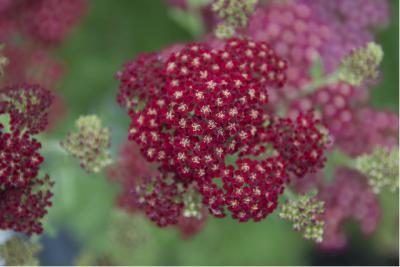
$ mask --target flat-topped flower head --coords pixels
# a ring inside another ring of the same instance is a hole
[[[155,185],[165,183],[164,178],[172,179],[171,185],[181,184],[184,189],[193,188],[200,193],[203,205],[214,217],[223,218],[229,212],[233,218],[241,222],[250,220],[259,221],[276,209],[278,196],[283,192],[284,185],[288,180],[289,161],[293,160],[283,147],[290,145],[296,148],[297,172],[303,174],[321,167],[323,162],[324,138],[311,115],[304,116],[289,125],[293,131],[288,139],[273,139],[271,132],[278,133],[286,124],[273,123],[273,131],[268,126],[271,122],[265,108],[268,103],[268,90],[274,90],[283,85],[286,79],[285,72],[287,65],[270,47],[267,43],[233,38],[226,41],[221,49],[213,49],[204,43],[195,43],[186,45],[172,53],[164,61],[158,54],[147,54],[139,56],[137,60],[129,63],[116,76],[121,80],[118,103],[127,109],[131,119],[129,139],[137,143],[143,156],[149,161],[158,165],[161,176],[152,180]],[[161,224],[158,214],[154,220],[162,225],[175,223],[179,212],[185,211],[192,214],[187,205],[178,212],[172,203],[168,206],[175,219],[165,218]],[[291,145],[291,139],[295,131],[301,132],[297,137],[301,142]],[[269,141],[274,145],[275,151],[271,156],[266,147]],[[178,194],[181,199],[186,199],[183,191]]]
[[[78,159],[82,168],[88,172],[98,173],[103,168],[112,162],[109,150],[111,142],[111,134],[109,128],[102,128],[100,119],[95,115],[89,115],[87,116],[81,116],[76,122],[77,132],[69,133],[65,139],[61,142],[61,146],[70,154]]]
[[[0,115],[8,113],[10,117],[11,130],[18,130],[21,132],[26,132],[30,134],[36,134],[42,131],[46,128],[48,121],[48,113],[53,100],[51,93],[47,90],[38,85],[25,84],[23,83],[0,88]]]

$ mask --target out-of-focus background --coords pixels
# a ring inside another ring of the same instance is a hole
[[[118,252],[124,263],[134,265],[325,265],[398,265],[398,194],[384,194],[380,199],[382,210],[381,223],[377,232],[370,236],[365,236],[350,221],[346,227],[350,237],[349,245],[346,250],[338,252],[323,252],[313,244],[304,240],[299,233],[292,231],[291,225],[280,220],[274,214],[262,222],[241,224],[233,220],[209,219],[203,231],[189,240],[183,240],[175,229],[160,229],[148,221],[137,218],[130,227],[120,227],[121,234],[137,234],[137,244],[128,243]],[[87,16],[68,40],[57,50],[57,54],[67,65],[66,73],[58,89],[65,98],[68,109],[66,118],[51,135],[52,140],[62,139],[73,126],[74,121],[82,114],[98,114],[106,125],[112,128],[112,151],[115,159],[119,146],[125,141],[129,123],[128,116],[117,105],[115,101],[118,85],[114,75],[125,62],[133,58],[140,52],[158,50],[173,43],[191,41],[191,35],[171,18],[164,2],[155,0],[139,0],[97,1],[91,0]],[[45,163],[51,175],[56,181],[54,203],[46,222],[46,233],[41,239],[43,247],[40,257],[42,265],[68,265],[77,264],[77,256],[82,263],[113,249],[114,245],[107,235],[111,221],[111,212],[114,208],[114,199],[118,190],[117,186],[109,183],[105,175],[89,175],[80,169],[75,160],[61,157],[48,158]],[[399,1],[391,0],[391,24],[383,31],[377,32],[378,43],[382,44],[385,55],[382,67],[382,80],[373,92],[373,105],[397,111],[399,103],[398,61]],[[51,145],[44,144],[44,152],[52,149]]]

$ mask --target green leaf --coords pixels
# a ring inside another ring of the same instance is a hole
[[[204,29],[203,22],[200,15],[195,12],[185,11],[179,8],[171,8],[168,13],[171,19],[180,26],[188,32],[193,36],[200,36],[204,34]]]

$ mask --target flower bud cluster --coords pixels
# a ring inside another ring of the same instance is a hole
[[[289,200],[284,204],[282,206],[279,215],[281,218],[293,222],[293,230],[302,232],[305,239],[309,239],[318,242],[322,242],[323,238],[323,234],[324,222],[322,219],[322,215],[324,211],[324,202],[315,198],[315,196],[305,195],[301,195],[295,200]]]
[[[38,266],[40,265],[38,260],[37,255],[40,250],[40,245],[23,240],[21,237],[14,236],[2,245],[0,245],[0,258],[4,258],[6,266]]]
[[[370,186],[371,186],[375,193],[379,193],[383,188],[387,188],[393,192],[397,190],[399,186],[399,152],[397,148],[390,150],[384,148],[378,147],[370,154],[365,154],[358,157],[355,159],[356,169],[362,173],[368,178],[368,182]]]
[[[82,168],[88,172],[96,173],[102,170],[103,168],[111,163],[111,156],[109,150],[111,142],[111,134],[109,128],[102,128],[100,119],[95,115],[90,115],[86,116],[81,116],[76,122],[77,132],[70,132],[62,142],[61,140],[61,146],[70,154],[78,159]]]
[[[249,16],[253,13],[257,4],[258,0],[215,0],[212,4],[212,9],[222,21],[221,23],[217,25],[215,33],[218,38],[231,38],[235,33],[236,29],[245,27],[247,24]]]
[[[369,42],[364,46],[353,50],[348,56],[344,58],[339,69],[339,78],[344,81],[348,82],[349,84],[358,86],[363,82],[371,80],[376,80],[379,74],[378,69],[383,57],[383,50],[380,46],[373,42]]]

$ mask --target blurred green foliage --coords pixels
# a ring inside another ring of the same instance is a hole
[[[73,123],[80,115],[95,114],[99,115],[105,125],[112,128],[112,150],[114,159],[120,145],[125,141],[129,123],[128,116],[117,105],[115,101],[118,85],[114,75],[126,61],[133,59],[138,52],[158,50],[173,43],[189,41],[192,35],[169,17],[167,7],[160,1],[137,0],[99,1],[91,0],[88,15],[84,19],[81,26],[72,34],[70,39],[57,51],[58,56],[67,64],[66,75],[58,90],[65,99],[68,107],[67,117],[51,135],[44,136],[44,153],[52,157],[46,161],[46,169],[56,181],[54,203],[46,222],[46,234],[54,233],[61,226],[71,229],[75,238],[81,242],[85,250],[100,254],[108,251],[113,244],[106,234],[118,188],[107,180],[106,175],[89,175],[79,168],[76,161],[64,155],[57,142],[69,131],[73,128]],[[141,254],[134,261],[126,264],[139,265],[266,265],[295,265],[310,264],[307,254],[314,249],[313,243],[302,240],[301,234],[293,232],[290,224],[280,221],[275,214],[262,222],[241,224],[229,219],[221,220],[210,218],[204,230],[191,240],[182,240],[175,229],[160,229],[148,222],[136,230],[146,232],[146,240],[132,248],[132,253]],[[384,53],[382,82],[373,92],[373,105],[380,107],[384,107],[396,110],[398,106],[398,1],[392,0],[392,24],[385,30],[378,33],[378,42],[383,45]],[[383,213],[398,210],[398,196],[393,194],[385,198]],[[382,235],[379,231],[375,240],[386,240],[386,244],[398,244],[398,238],[388,236],[385,228]],[[372,242],[367,244],[370,251],[376,249]],[[391,222],[390,218],[385,220],[386,224]]]

